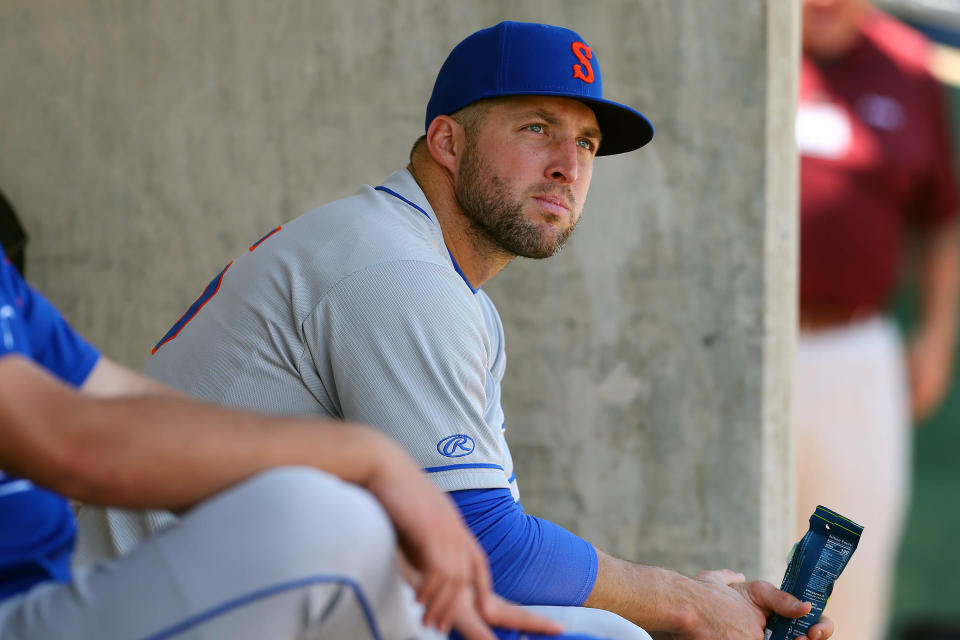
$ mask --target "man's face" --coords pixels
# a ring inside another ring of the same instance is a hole
[[[600,141],[600,131],[593,111],[583,103],[567,98],[532,96],[519,96],[494,101],[473,131],[467,128],[467,139],[455,186],[455,193],[458,203],[477,231],[508,254],[534,258],[545,258],[556,254],[572,232],[580,217],[591,179],[593,160]]]
[[[869,8],[869,0],[802,0],[802,24],[803,46],[810,53],[816,56],[828,58],[843,54],[855,40],[859,21],[864,12]]]

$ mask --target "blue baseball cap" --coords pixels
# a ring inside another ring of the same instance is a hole
[[[632,108],[603,98],[600,67],[592,50],[575,31],[543,24],[506,21],[471,34],[453,49],[440,69],[426,112],[425,129],[439,115],[449,115],[481,99],[515,95],[539,95],[569,97],[583,102],[594,111],[603,137],[597,155],[612,155],[634,150],[652,141],[654,129],[646,117]]]

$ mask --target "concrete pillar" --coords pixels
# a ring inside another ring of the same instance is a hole
[[[725,566],[779,582],[790,544],[792,495],[788,408],[795,320],[796,165],[792,139],[798,42],[796,2],[693,3],[648,2],[626,6],[608,22],[590,22],[601,34],[587,37],[601,57],[608,92],[643,108],[658,128],[654,144],[634,155],[598,160],[585,218],[567,250],[553,261],[515,263],[486,287],[504,314],[509,359],[506,402],[510,445],[527,472],[518,475],[527,508],[552,516],[607,549],[628,558],[662,563],[688,572]]]
[[[638,0],[451,3],[440,0],[325,2],[309,1],[111,0],[8,0],[0,11],[0,181],[23,217],[32,239],[28,252],[31,278],[106,354],[139,368],[150,348],[230,258],[279,223],[382,177],[405,163],[409,146],[422,130],[423,111],[435,73],[448,50],[469,32],[507,18],[565,24],[584,35],[602,64],[608,95],[644,110],[657,126],[657,140],[641,153],[598,160],[583,223],[563,255],[543,262],[517,261],[487,286],[506,324],[509,359],[504,405],[524,503],[529,510],[555,519],[618,555],[689,571],[723,566],[778,579],[790,531],[788,401],[795,311],[795,169],[792,128],[798,18],[795,3],[776,0]]]

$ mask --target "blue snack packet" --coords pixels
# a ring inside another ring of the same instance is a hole
[[[849,561],[858,544],[864,527],[822,506],[818,506],[810,519],[809,530],[793,549],[782,584],[781,589],[804,601],[812,603],[813,609],[801,619],[786,618],[774,613],[768,618],[763,640],[792,640],[807,633],[810,628],[819,621],[834,584]]]

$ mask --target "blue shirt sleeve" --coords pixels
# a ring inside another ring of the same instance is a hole
[[[475,489],[450,492],[467,524],[488,555],[495,591],[504,598],[521,604],[538,605],[581,606],[593,589],[597,577],[598,559],[594,546],[552,522],[525,514],[521,505],[515,501],[508,489]]]
[[[99,352],[74,331],[52,304],[26,284],[0,249],[0,357],[12,353],[18,353],[37,363],[68,384],[79,386],[86,380],[99,358]]]

